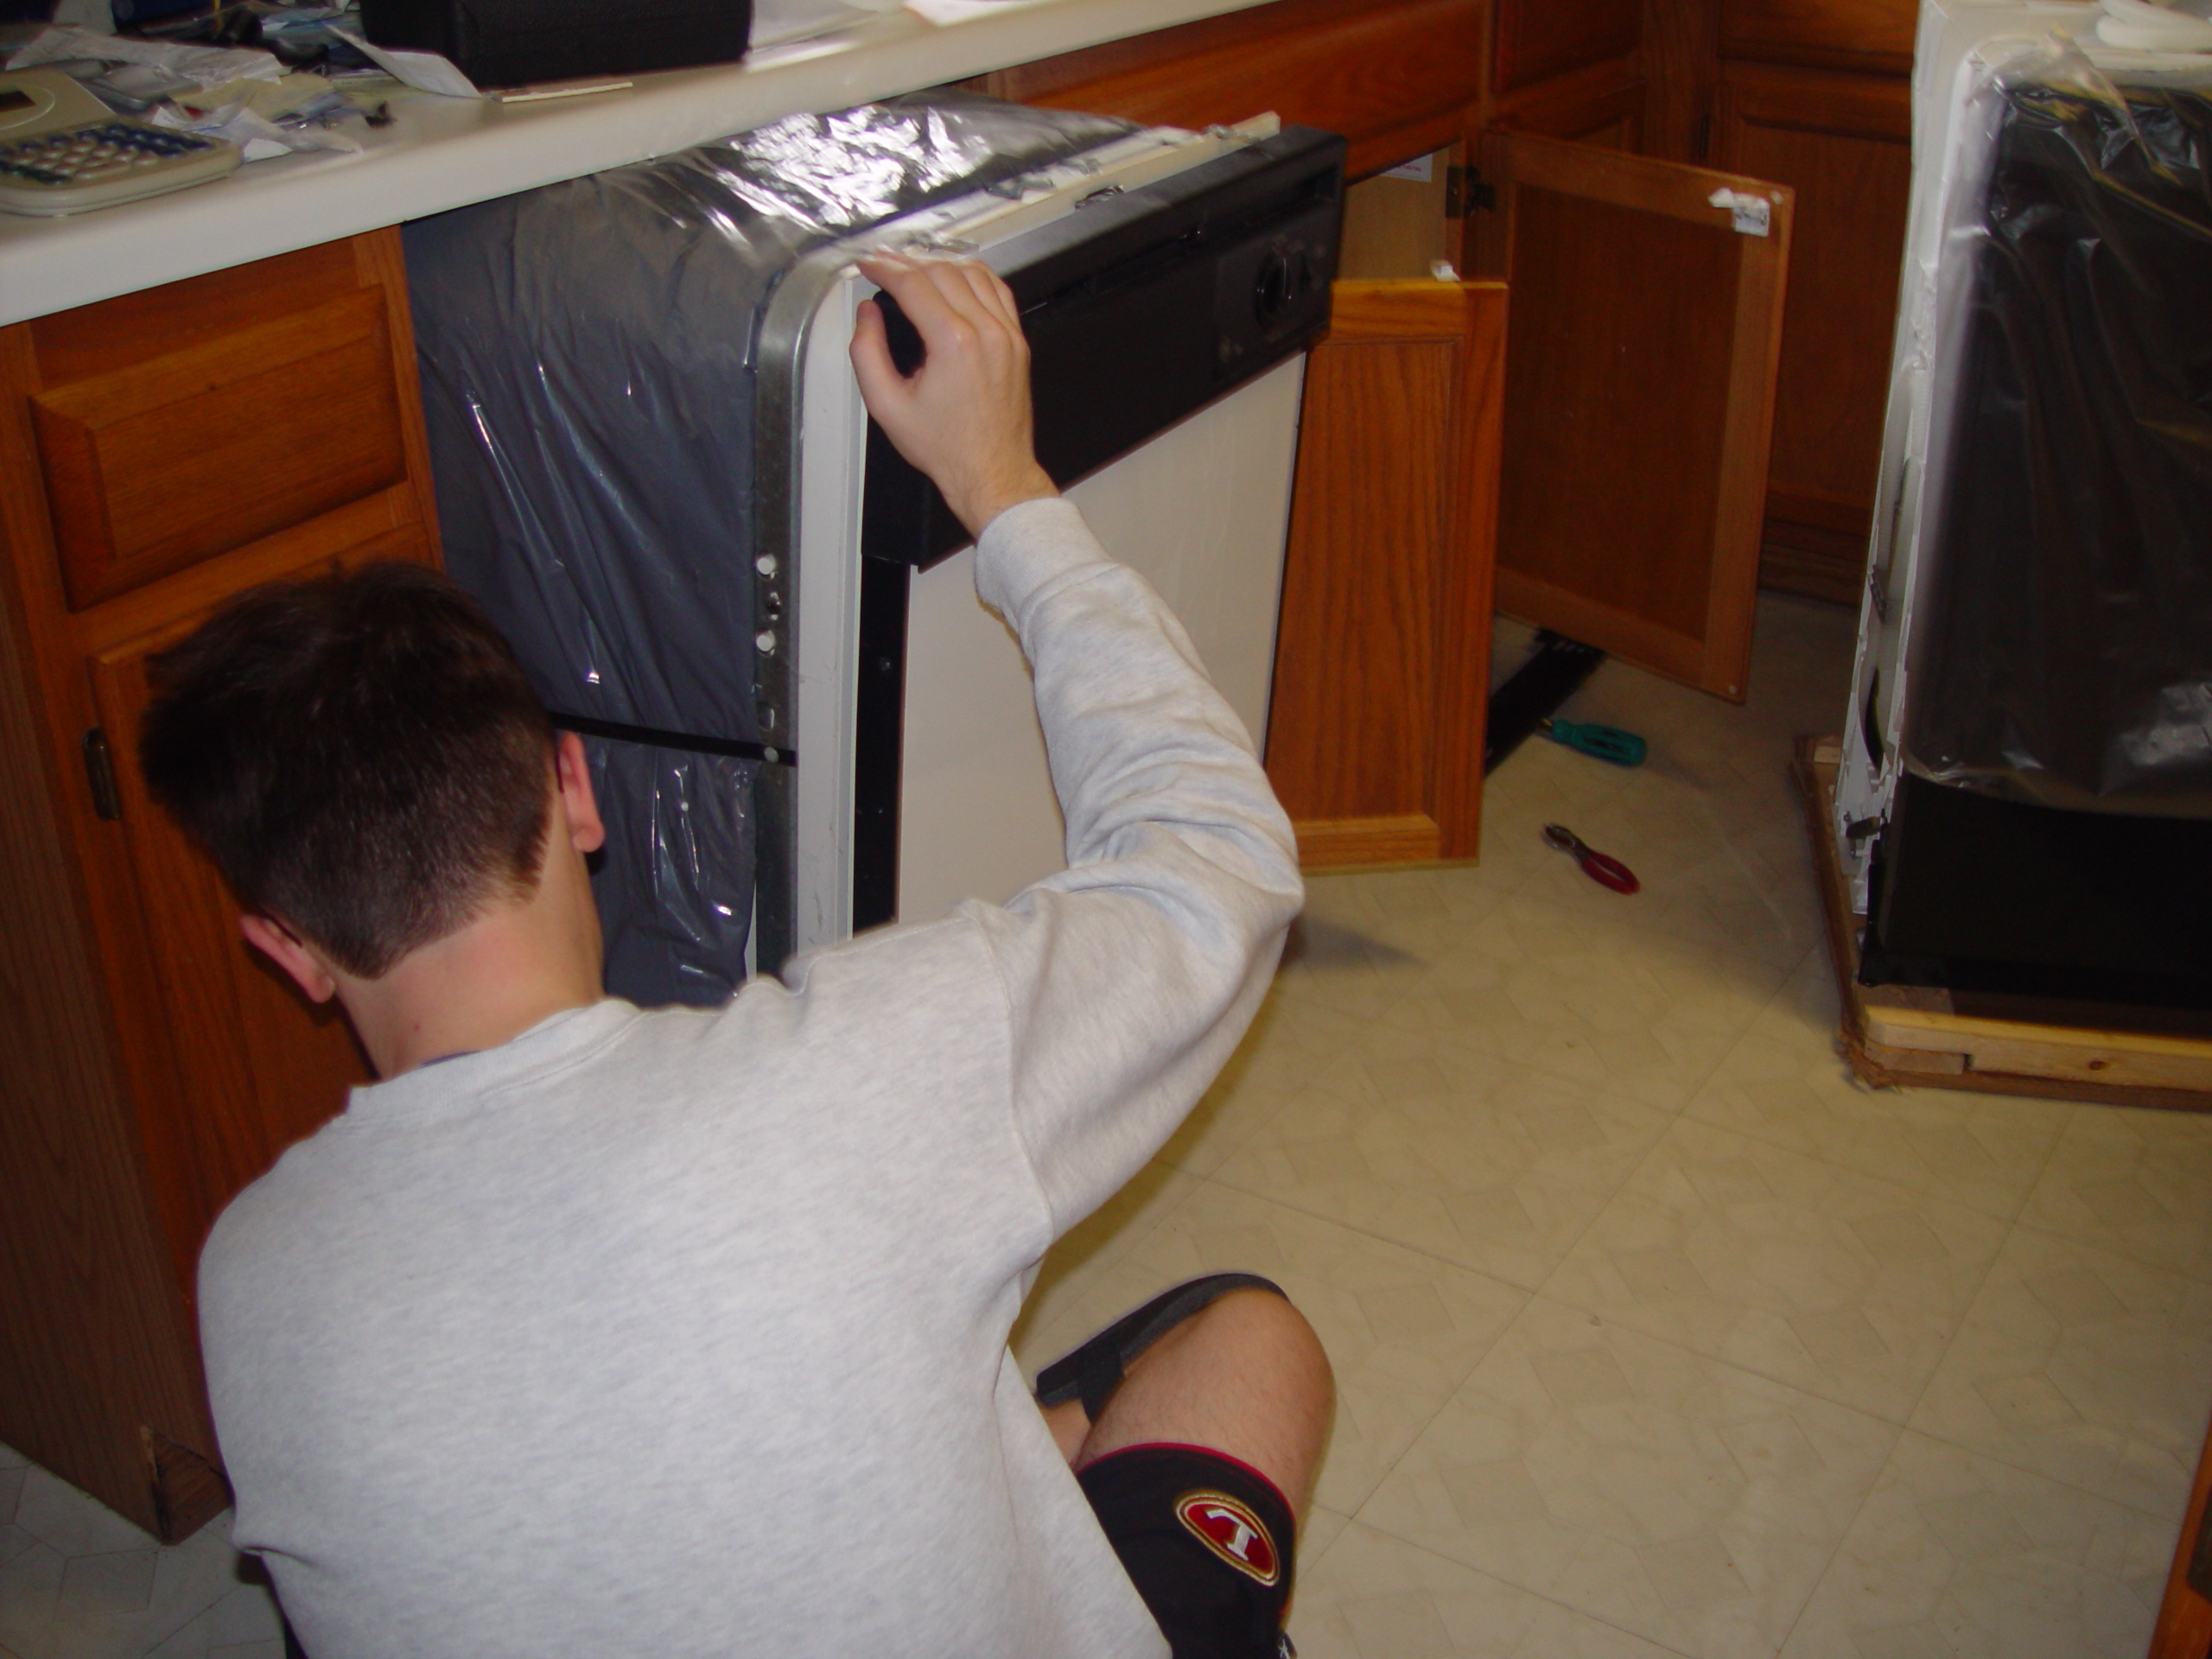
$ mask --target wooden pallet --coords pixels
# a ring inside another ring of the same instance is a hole
[[[2191,1109],[2212,1109],[2212,1038],[2177,1028],[2196,1022],[2195,1016],[2098,1010],[2074,1024],[2065,1010],[2041,1009],[2039,1018],[2005,1017],[2000,998],[1975,999],[1992,1005],[1962,1012],[1948,990],[1894,986],[1868,987],[1858,982],[1859,919],[1853,913],[1835,838],[1832,805],[1840,745],[1835,738],[1800,737],[1793,768],[1806,816],[1841,1007],[1841,1046],[1858,1076],[1875,1086],[1916,1085]]]

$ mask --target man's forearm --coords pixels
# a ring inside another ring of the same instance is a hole
[[[1237,717],[1206,678],[1181,625],[1142,577],[1106,556],[1071,503],[1050,499],[1019,505],[988,526],[978,547],[978,592],[1012,621],[1033,665],[1039,714],[1067,825],[1071,865],[1115,856],[1116,836],[1147,823],[1184,836],[1217,838],[1248,866],[1238,875],[1297,901],[1296,854],[1290,830]]]

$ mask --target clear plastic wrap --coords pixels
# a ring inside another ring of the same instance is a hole
[[[2139,815],[2212,817],[2212,73],[2128,75],[2118,88],[2078,53],[2062,48],[2010,67],[2003,77],[1987,182],[1960,231],[1973,242],[1970,289],[1960,313],[1947,442],[1930,461],[1938,551],[1917,639],[1903,756],[1910,770],[1933,781],[2045,806]]]
[[[405,227],[407,262],[446,563],[511,639],[551,710],[657,734],[649,740],[588,738],[609,840],[594,880],[607,942],[607,989],[643,1004],[718,1002],[743,979],[755,855],[757,775],[783,740],[764,701],[753,639],[779,620],[753,615],[753,381],[758,315],[792,261],[812,249],[929,204],[1103,144],[1135,129],[1102,118],[936,95],[791,119],[726,141],[416,222]]]

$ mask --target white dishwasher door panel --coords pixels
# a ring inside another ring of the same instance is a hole
[[[975,597],[972,550],[966,550],[912,578],[906,676],[899,885],[900,920],[928,920],[971,895],[998,903],[1065,865],[1064,827],[1052,791],[1027,668],[1010,629]],[[1069,492],[1109,553],[1147,575],[1185,625],[1211,677],[1258,743],[1266,729],[1304,364],[1296,357],[1163,433]]]

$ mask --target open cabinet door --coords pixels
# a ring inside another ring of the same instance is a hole
[[[1506,371],[1496,582],[1497,608],[1724,697],[1745,695],[1793,200],[1786,187],[1582,145],[1494,131],[1482,139],[1480,174],[1496,197],[1476,213],[1471,239],[1477,270],[1507,281],[1514,309]]]
[[[1478,849],[1491,604],[1491,558],[1507,303],[1502,285],[1423,281],[1345,281],[1336,283],[1331,330],[1310,359],[1283,591],[1267,751],[1268,772],[1293,821],[1306,868],[1474,856]]]

